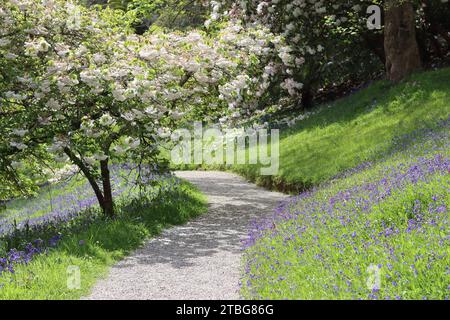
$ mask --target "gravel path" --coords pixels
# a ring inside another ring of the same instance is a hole
[[[109,276],[97,283],[88,299],[180,299],[184,300],[209,299],[239,299],[239,288],[241,248],[240,240],[246,235],[247,228],[252,220],[271,214],[278,203],[288,196],[279,193],[267,191],[247,182],[237,175],[220,172],[195,172],[177,172],[178,176],[188,180],[199,187],[208,197],[209,208],[208,213],[182,226],[177,226],[165,231],[158,237],[151,240],[131,255],[111,268]]]

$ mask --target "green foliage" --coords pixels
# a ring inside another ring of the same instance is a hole
[[[202,26],[206,19],[207,9],[203,1],[195,0],[183,0],[179,1],[173,0],[158,0],[154,1],[138,0],[130,0],[128,6],[128,10],[135,12],[140,19],[141,23],[140,28],[153,26],[157,26],[172,29],[187,29]]]
[[[77,299],[88,294],[90,289],[99,278],[105,276],[109,266],[121,259],[138,247],[149,237],[156,235],[169,226],[183,223],[205,212],[205,199],[196,188],[189,184],[183,182],[179,189],[169,194],[164,194],[160,200],[149,205],[144,202],[137,201],[121,208],[118,219],[112,220],[104,219],[90,226],[86,231],[66,236],[55,249],[51,249],[48,253],[37,257],[27,265],[17,266],[15,274],[3,274],[0,278],[0,299]],[[67,287],[68,266],[79,266],[81,273],[81,290],[72,290]]]
[[[280,170],[278,175],[273,177],[264,177],[259,175],[259,165],[236,166],[233,170],[262,185],[285,190],[298,191],[328,180],[340,172],[356,166],[362,162],[376,160],[380,152],[388,150],[392,145],[392,138],[435,123],[439,119],[448,116],[448,102],[450,98],[450,68],[441,70],[417,74],[398,86],[393,86],[386,81],[377,82],[357,93],[328,105],[324,105],[313,110],[314,114],[299,122],[292,128],[281,130],[282,137],[280,143]]]
[[[218,12],[225,12],[225,19],[229,18],[230,11],[233,18],[238,18],[250,24],[257,23],[264,25],[277,35],[283,35],[290,52],[295,58],[295,63],[287,63],[277,69],[277,76],[272,79],[271,94],[271,102],[286,98],[285,92],[277,90],[287,78],[303,84],[297,99],[293,99],[292,104],[308,108],[324,99],[331,100],[336,93],[340,95],[349,89],[372,79],[379,79],[383,74],[386,61],[382,20],[380,29],[370,29],[367,24],[371,13],[366,10],[373,5],[379,5],[381,14],[386,1],[353,0],[331,1],[299,1],[287,0],[274,2],[250,0],[239,1],[221,0],[211,16],[217,16]],[[450,13],[450,3],[446,1],[434,1],[416,0],[415,3],[418,40],[422,58],[426,67],[448,64],[450,44],[448,17]]]
[[[136,32],[141,34],[150,29],[155,30],[159,28],[178,29],[183,30],[195,28],[202,26],[206,19],[208,11],[208,7],[204,1],[196,0],[129,0],[95,0],[93,1],[85,1],[84,4],[90,6],[94,6],[98,5],[121,11],[124,18],[133,19],[132,24]]]

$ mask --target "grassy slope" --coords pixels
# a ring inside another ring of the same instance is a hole
[[[385,82],[378,82],[367,89],[339,101],[284,133],[281,143],[280,174],[273,180],[258,176],[257,166],[242,166],[236,171],[263,184],[278,187],[321,185],[293,200],[280,210],[280,220],[266,226],[261,222],[263,231],[258,235],[251,234],[244,261],[244,284],[242,291],[245,298],[259,299],[448,299],[450,290],[448,264],[450,255],[449,238],[450,179],[447,167],[434,174],[429,173],[437,156],[450,157],[448,124],[443,127],[437,124],[439,119],[448,119],[450,112],[450,68],[415,75],[400,85],[392,86]],[[382,288],[370,291],[367,283],[372,265],[380,269]],[[369,161],[373,164],[359,169],[342,177],[331,179],[344,170],[356,167],[364,161]],[[424,127],[434,128],[431,135],[424,134]],[[406,175],[395,175],[398,170]],[[415,183],[416,169],[418,179]]]
[[[162,229],[170,226],[184,223],[190,219],[205,212],[206,208],[206,202],[199,190],[187,183],[183,183],[179,192],[170,194],[150,207],[136,205],[123,209],[120,214],[121,218],[114,221],[105,221],[99,224],[92,225],[86,232],[64,238],[56,248],[50,250],[47,254],[36,257],[29,265],[18,266],[14,275],[5,273],[0,279],[0,299],[77,299],[84,295],[88,294],[90,289],[98,278],[106,275],[109,266],[126,256],[130,251],[140,246],[146,239],[159,233]],[[81,288],[77,290],[70,290],[67,285],[69,266],[79,266],[81,273]]]
[[[0,210],[0,224],[5,223],[9,223],[15,220],[18,223],[25,220],[47,215],[51,212],[60,211],[67,208],[73,208],[74,211],[77,211],[76,202],[84,199],[80,193],[80,189],[85,193],[84,197],[92,196],[92,192],[89,188],[85,179],[74,179],[65,184],[60,183],[43,187],[39,190],[35,196],[31,197],[24,197],[18,198],[8,201],[5,210]],[[57,204],[55,199],[62,198],[68,195],[74,196],[70,200],[72,202],[66,201]]]
[[[393,153],[369,167],[330,182],[310,193],[292,199],[281,211],[282,215],[275,223],[276,227],[264,227],[259,236],[251,236],[251,244],[245,253],[244,284],[241,292],[246,298],[257,299],[448,299],[450,293],[448,264],[450,257],[449,235],[450,177],[445,166],[435,173],[429,171],[436,161],[436,154],[450,158],[449,131],[443,135],[434,135],[426,139],[411,139],[405,148]],[[368,287],[371,266],[379,266],[380,288],[372,291]],[[417,170],[416,164],[424,169]],[[399,170],[403,175],[395,174]]]
[[[315,115],[298,123],[295,127],[281,131],[282,138],[280,144],[280,167],[279,174],[273,177],[259,176],[259,166],[255,165],[236,166],[233,170],[262,185],[279,189],[298,191],[327,180],[344,170],[354,167],[363,161],[376,160],[380,153],[392,147],[392,138],[435,123],[440,118],[444,118],[449,114],[450,88],[450,68],[418,74],[399,85],[393,85],[385,81],[376,82],[368,88],[327,106],[322,106]]]

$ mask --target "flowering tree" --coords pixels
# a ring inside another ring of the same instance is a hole
[[[284,37],[286,45],[279,53],[282,60],[281,65],[274,61],[277,66],[272,87],[273,97],[283,97],[287,92],[292,98],[290,104],[300,101],[304,107],[310,106],[314,95],[331,89],[356,85],[381,74],[385,64],[390,79],[390,71],[412,66],[405,72],[397,72],[401,78],[420,65],[414,27],[417,29],[421,58],[429,63],[439,58],[444,59],[450,48],[448,34],[450,30],[447,17],[450,12],[450,2],[446,0],[431,1],[425,0],[392,1],[376,0],[339,0],[335,1],[315,0],[246,0],[240,1],[217,0],[211,1],[212,13],[208,24],[223,17],[232,17],[242,20],[249,25],[261,24],[269,28],[274,33]],[[391,21],[400,21],[401,14],[408,8],[408,26],[409,45],[399,41],[391,36],[402,33],[399,23],[387,23],[387,37],[382,23],[378,28],[369,28],[370,15],[374,12],[367,10],[377,4],[380,14],[385,9],[384,17]],[[281,95],[277,88],[276,83],[281,85]],[[403,51],[411,53],[406,59]],[[393,64],[399,67],[392,68]],[[398,7],[395,3],[403,5]]]
[[[367,16],[366,9],[374,1],[337,1],[277,0],[264,1],[252,0],[246,0],[238,2],[224,1],[212,2],[213,9],[212,20],[219,19],[220,13],[241,19],[248,24],[261,24],[267,26],[274,33],[284,37],[286,44],[279,52],[282,64],[277,67],[278,72],[275,80],[281,84],[282,94],[287,93],[296,101],[306,107],[311,105],[313,96],[319,89],[336,86],[350,82],[354,83],[379,69],[380,64],[375,57],[384,55],[378,50],[371,50],[364,44],[373,42],[379,32],[367,30]]]
[[[143,164],[149,164],[156,170],[164,169],[158,155],[161,143],[169,138],[173,129],[192,118],[207,115],[211,120],[220,116],[223,121],[232,121],[249,112],[252,103],[242,103],[251,100],[252,79],[244,75],[246,69],[259,62],[259,57],[267,53],[263,48],[270,37],[259,31],[244,33],[241,27],[229,26],[212,38],[195,31],[184,34],[148,34],[141,37],[128,32],[126,25],[118,25],[112,11],[91,11],[70,2],[55,0],[9,0],[1,10],[0,41],[0,54],[2,65],[0,121],[1,137],[0,152],[3,174],[10,173],[19,178],[20,166],[31,159],[44,162],[50,153],[55,161],[64,162],[69,161],[76,165],[90,183],[105,214],[114,217],[114,206],[109,166],[112,161],[135,163],[138,170]]]

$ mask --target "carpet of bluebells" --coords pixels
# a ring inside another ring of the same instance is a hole
[[[97,221],[105,218],[100,213],[95,195],[85,178],[74,178],[44,188],[37,197],[26,199],[15,199],[6,203],[6,208],[0,211],[0,272],[14,272],[14,266],[18,264],[26,264],[36,255],[45,253],[57,246],[59,241],[66,235],[80,233]],[[132,202],[144,199],[150,201],[175,188],[179,182],[177,178],[169,174],[163,175],[153,173],[150,169],[143,169],[140,175],[128,165],[115,165],[112,169],[111,181],[113,188],[113,194],[116,199],[116,205],[128,205]],[[144,189],[135,185],[147,185]]]
[[[380,161],[365,163],[308,192],[303,193],[280,205],[271,219],[255,222],[244,244],[244,266],[241,290],[245,298],[258,299],[448,299],[450,295],[450,234],[449,226],[450,188],[450,119],[441,121],[435,128],[418,130],[392,142],[392,150],[380,156]]]

